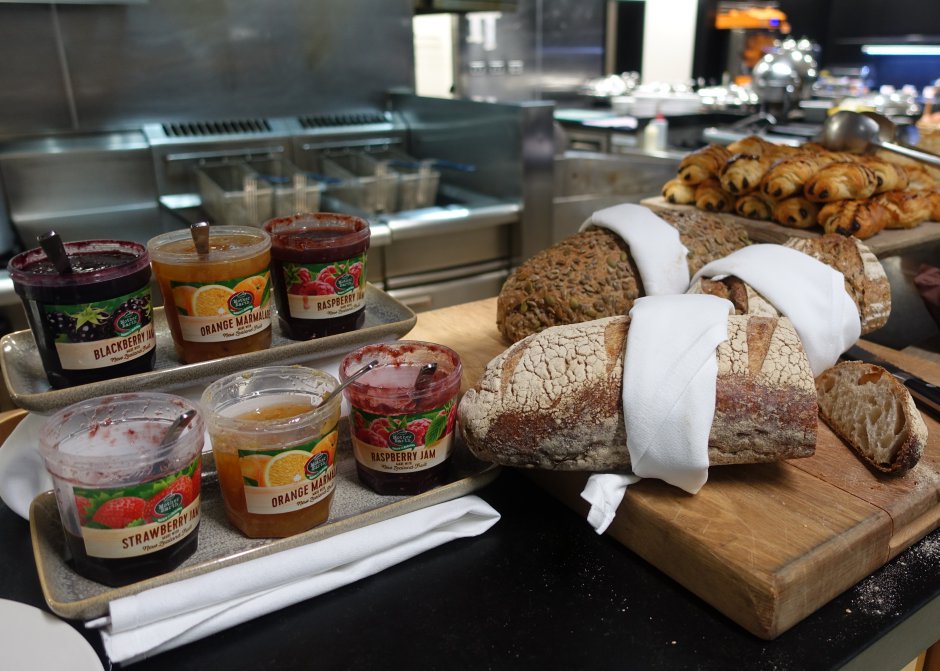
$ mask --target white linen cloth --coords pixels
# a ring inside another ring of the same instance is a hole
[[[471,495],[436,505],[335,536],[185,580],[165,585],[110,602],[109,617],[87,623],[87,627],[99,627],[106,652],[113,662],[132,663],[185,644],[356,581],[457,538],[477,536],[485,532],[499,520],[498,512],[477,496]]]
[[[598,533],[603,533],[612,521],[628,485],[642,478],[657,478],[693,494],[697,493],[707,480],[708,462],[708,439],[714,414],[717,377],[716,347],[727,338],[727,317],[734,310],[730,301],[709,295],[687,295],[644,297],[637,300],[630,312],[631,322],[625,351],[622,395],[627,443],[633,474],[599,474],[591,476],[581,495],[592,506],[587,519]]]
[[[648,208],[639,205],[627,203],[596,211],[580,227],[581,232],[590,226],[606,228],[618,234],[630,248],[630,253],[638,269],[645,294],[649,296],[685,293],[690,284],[687,260],[688,250],[682,243],[677,229],[667,223]]]
[[[843,353],[858,340],[861,334],[861,324],[857,306],[846,290],[843,274],[810,256],[794,249],[774,244],[762,244],[745,247],[721,259],[711,262],[696,273],[692,282],[702,277],[718,279],[732,275],[747,283],[771,303],[777,310],[791,321],[800,338],[807,355],[814,377],[835,364]]]

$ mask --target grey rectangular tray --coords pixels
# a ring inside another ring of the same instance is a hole
[[[327,522],[306,532],[283,539],[251,539],[244,536],[227,522],[212,453],[204,453],[201,494],[199,538],[197,551],[178,568],[168,573],[122,587],[112,588],[79,576],[66,562],[64,538],[54,493],[50,491],[39,495],[32,502],[29,515],[33,551],[43,595],[51,610],[64,618],[86,620],[107,615],[110,601],[149,589],[306,544],[465,495],[486,485],[498,475],[499,467],[475,459],[461,442],[457,441],[452,459],[450,478],[446,484],[415,496],[386,496],[377,494],[359,482],[345,418],[341,421],[337,460],[336,490]]]
[[[281,331],[276,318],[271,347],[265,350],[191,364],[181,364],[175,354],[172,339],[163,308],[154,308],[154,321],[157,353],[154,371],[61,389],[53,389],[48,383],[33,334],[27,329],[0,337],[0,368],[12,401],[18,406],[31,411],[49,413],[76,402],[103,395],[148,390],[171,392],[175,389],[209,383],[225,375],[261,366],[298,364],[316,358],[343,354],[365,344],[401,337],[413,328],[417,318],[412,310],[372,285],[367,283],[365,321],[363,327],[351,332],[305,341],[289,340]]]

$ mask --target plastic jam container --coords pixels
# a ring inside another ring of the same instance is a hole
[[[277,366],[256,369],[222,378],[208,387],[202,396],[227,517],[232,524],[248,537],[285,537],[311,529],[327,520],[335,488],[336,465],[335,460],[342,396],[331,394],[339,384],[334,377],[322,371],[298,366]]]
[[[269,274],[270,252],[270,238],[263,230],[248,227],[213,226],[209,230],[209,253],[197,254],[190,230],[184,229],[163,234],[150,240],[148,246],[154,271],[164,298],[165,312],[178,358],[186,364],[266,349],[270,346],[272,336]]]
[[[205,432],[204,420],[195,405],[182,398],[162,393],[139,393],[96,398],[70,405],[49,418],[40,434],[39,450],[52,478],[70,560],[76,572],[98,582],[113,586],[128,584],[172,570],[196,551],[200,513],[201,454]],[[160,444],[172,422],[187,410],[197,410],[197,415],[175,440],[166,445]]]
[[[370,241],[369,223],[361,218],[344,214],[326,213],[306,213],[269,220],[263,226],[272,238],[272,275],[279,318],[283,330],[291,339],[304,340],[351,331],[361,327],[365,317],[366,260]]]
[[[462,368],[458,354],[445,346],[426,342],[400,341],[394,343],[368,345],[347,355],[340,365],[340,377],[343,381],[371,360],[378,360],[380,364],[349,385],[344,392],[350,404],[350,426],[359,479],[379,494],[416,494],[445,483],[453,445],[457,395],[460,389]],[[433,374],[416,384],[421,367],[430,363],[437,364]]]
[[[41,248],[35,248],[17,255],[8,264],[15,291],[20,295],[49,383],[56,388],[88,383],[153,370],[156,340],[153,326],[150,282],[151,272],[147,251],[142,245],[132,242],[104,240],[64,243],[72,268],[72,273],[59,273]]]

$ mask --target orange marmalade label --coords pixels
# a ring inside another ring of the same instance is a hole
[[[182,339],[191,342],[221,342],[243,338],[262,331],[270,326],[271,320],[270,299],[271,295],[270,274],[266,271],[245,277],[211,283],[170,282],[172,297],[178,316]]]

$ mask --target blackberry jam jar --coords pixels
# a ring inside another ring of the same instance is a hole
[[[272,238],[271,258],[272,279],[279,320],[283,331],[290,339],[305,340],[352,331],[361,327],[365,318],[366,261],[370,240],[369,223],[360,217],[333,213],[302,213],[270,220],[263,225]]]
[[[91,240],[63,244],[72,270],[60,273],[41,248],[32,249],[13,257],[8,267],[15,290],[21,299],[49,382],[54,389],[99,381],[152,370],[155,358],[155,339],[150,282],[151,270],[146,247],[135,242],[108,240]]]

